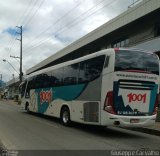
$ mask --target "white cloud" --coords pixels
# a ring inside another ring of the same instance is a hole
[[[10,55],[19,56],[20,46],[19,41],[15,40],[15,36],[11,36],[7,31],[9,28],[16,29],[15,26],[19,26],[22,25],[25,30],[23,32],[23,61],[24,71],[29,68],[50,56],[70,43],[83,36],[117,15],[126,9],[130,3],[131,4],[132,0],[114,0],[116,1],[108,0],[27,0],[6,0],[4,1],[0,1],[0,17],[1,21],[0,28],[0,54],[1,52],[0,59],[1,72],[4,76],[4,80],[7,81],[11,78],[13,73],[16,77],[18,74],[14,71],[10,65],[2,61],[3,58],[7,59],[18,71],[19,69],[19,65],[18,61],[13,58],[10,58]]]

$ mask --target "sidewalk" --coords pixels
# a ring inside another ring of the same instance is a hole
[[[154,125],[150,127],[137,128],[134,130],[139,131],[146,133],[155,135],[160,136],[160,110],[158,110],[157,115],[156,121],[155,125]]]
[[[18,105],[18,102],[13,101],[15,100],[6,99],[8,100],[4,99],[0,99],[0,101],[5,102],[3,103],[8,103]]]
[[[149,127],[137,128],[131,128],[130,130],[143,132],[149,134],[160,136],[160,122],[156,122],[154,126]]]

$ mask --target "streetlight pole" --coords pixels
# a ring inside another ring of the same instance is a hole
[[[18,74],[19,76],[19,73],[9,61],[5,59],[3,59],[3,62],[7,62]]]

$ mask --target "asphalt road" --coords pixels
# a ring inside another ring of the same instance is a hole
[[[145,150],[143,149],[150,150],[156,150],[160,149],[160,137],[139,132],[118,128],[113,127],[109,127],[105,129],[98,129],[94,127],[87,126],[78,124],[75,124],[71,127],[64,127],[58,119],[47,117],[40,115],[32,114],[28,114],[20,109],[20,106],[7,103],[0,101],[0,139],[6,148],[12,150]]]

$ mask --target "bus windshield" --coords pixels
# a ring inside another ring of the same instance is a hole
[[[159,75],[159,62],[157,57],[156,54],[141,52],[136,51],[120,50],[115,53],[115,71],[124,71],[135,70],[149,73]]]

